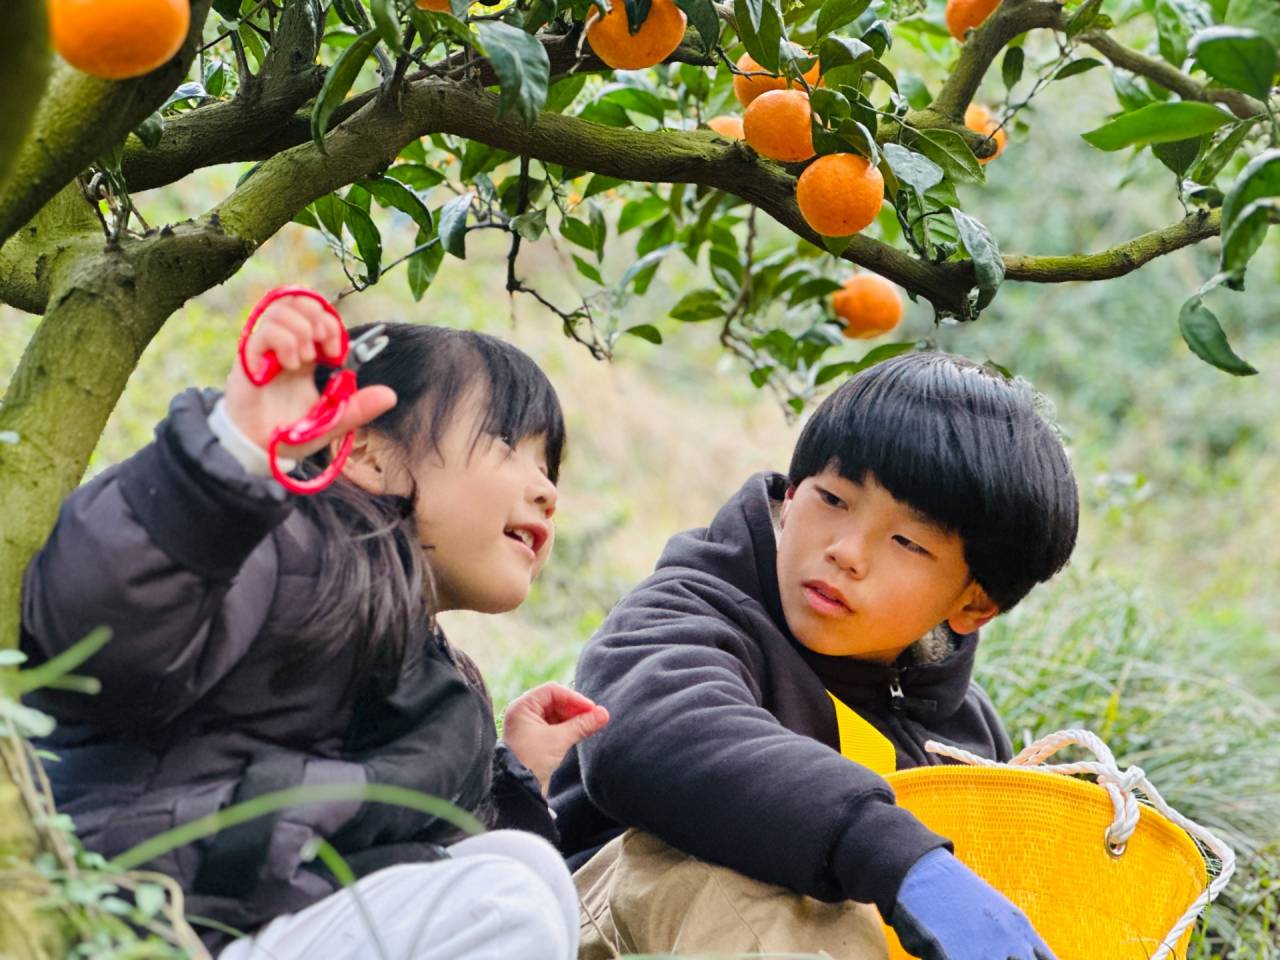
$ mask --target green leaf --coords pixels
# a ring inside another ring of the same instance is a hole
[[[1277,66],[1277,50],[1265,37],[1253,30],[1222,26],[1215,26],[1201,31],[1192,39],[1191,49],[1197,64],[1212,78],[1229,87],[1247,93],[1260,100],[1266,100],[1273,84]]]
[[[878,363],[916,348],[916,341],[908,341],[883,344],[872,349],[858,361],[848,361],[827,365],[819,369],[814,382],[816,386],[820,386],[842,375],[852,375]]]
[[[627,270],[618,284],[619,290],[625,290],[629,284],[635,283],[635,292],[639,295],[643,295],[647,289],[661,261],[668,253],[677,248],[677,244],[666,244],[641,255]]]
[[[1152,153],[1169,169],[1176,175],[1181,178],[1196,159],[1204,142],[1204,138],[1192,138],[1192,139],[1162,143],[1156,143],[1151,146]]]
[[[397,180],[386,177],[373,180],[362,180],[357,183],[366,190],[384,207],[397,209],[409,216],[420,229],[429,231],[432,227],[433,222],[430,212],[420,197]]]
[[[634,111],[650,117],[662,124],[668,103],[649,91],[628,85],[613,84],[605,87],[601,94],[597,96],[597,102],[608,102],[617,104],[625,109]]]
[[[657,328],[651,324],[642,324],[630,327],[623,331],[626,334],[638,337],[651,343],[658,345],[662,344],[663,340],[660,332]]]
[[[893,39],[892,33],[888,25],[885,21],[877,19],[863,32],[861,39],[871,47],[875,58],[879,59],[891,48]]]
[[[1211,184],[1234,155],[1251,131],[1253,127],[1261,118],[1252,118],[1233,125],[1203,156],[1190,173],[1190,179],[1197,183],[1206,185]]]
[[[1187,101],[1150,104],[1130,113],[1126,113],[1096,129],[1082,134],[1083,139],[1100,150],[1112,151],[1131,146],[1143,146],[1153,143],[1177,141],[1208,133],[1233,120],[1231,115],[1207,103]]]
[[[333,0],[333,7],[340,20],[349,26],[353,27],[359,31],[367,30],[370,26],[369,19],[360,0]]]
[[[1068,38],[1072,38],[1093,26],[1099,17],[1102,0],[1086,0],[1067,21],[1064,28],[1064,32]]]
[[[575,254],[571,254],[573,260],[577,268],[578,272],[600,286],[604,286],[604,281],[599,271],[596,267]]]
[[[987,227],[974,218],[953,207],[951,211],[960,239],[973,262],[978,295],[975,305],[977,310],[982,310],[994,297],[1004,277],[1004,265],[995,241]]]
[[[424,164],[408,163],[392,165],[386,171],[386,175],[395,179],[418,191],[425,191],[444,182],[447,177],[437,169]]]
[[[1280,5],[1271,0],[1230,0],[1223,22],[1229,25],[1255,30],[1267,39],[1275,48],[1280,49]]]
[[[374,25],[381,39],[394,54],[399,55],[404,52],[401,33],[402,29],[400,24],[395,0],[366,0],[372,13]]]
[[[1280,222],[1280,200],[1270,197],[1252,201],[1236,214],[1229,231],[1224,231],[1221,253],[1221,268],[1235,281],[1242,277],[1248,262],[1260,246],[1269,227]],[[1228,280],[1229,285],[1239,285]]]
[[[677,320],[685,322],[696,322],[714,319],[724,316],[725,306],[721,293],[712,289],[702,289],[693,291],[683,296],[671,309],[670,316]]]
[[[500,21],[485,21],[476,26],[480,40],[498,78],[500,90],[499,117],[511,110],[515,110],[527,126],[532,126],[547,99],[550,65],[546,50],[538,40],[523,30]]]
[[[327,194],[313,202],[312,207],[319,221],[328,232],[336,239],[340,239],[345,216],[346,203],[336,194]]]
[[[686,15],[688,23],[696,32],[704,52],[711,52],[719,42],[721,22],[712,0],[676,0],[677,5]]]
[[[1247,225],[1245,235],[1233,242],[1231,236],[1238,223],[1243,223],[1243,214],[1254,202],[1263,198],[1280,196],[1280,149],[1272,148],[1261,153],[1250,161],[1226,193],[1222,209],[1222,235],[1224,256],[1230,243],[1236,268],[1230,272],[1238,279],[1244,265],[1256,250],[1265,230],[1259,231],[1256,222]],[[1255,211],[1250,217],[1256,218],[1260,215]]]
[[[1103,61],[1095,58],[1083,57],[1068,62],[1054,74],[1053,80],[1059,80],[1082,74],[1103,65]]]
[[[849,37],[828,37],[823,39],[819,47],[819,58],[825,73],[850,64],[863,65],[865,61],[873,59],[873,52],[870,46],[860,40]]]
[[[1024,69],[1025,53],[1021,47],[1008,47],[1002,61],[1001,70],[1002,78],[1006,88],[1012,89],[1020,80]]]
[[[560,234],[574,244],[589,250],[595,251],[595,239],[592,229],[585,221],[566,216],[560,220],[559,230]]]
[[[434,231],[428,232],[420,231],[415,241],[415,248],[422,247],[410,257],[407,264],[410,291],[415,301],[420,301],[425,292],[436,276],[445,254],[443,247]]]
[[[956,182],[985,183],[985,175],[982,167],[962,136],[955,131],[939,129],[920,131],[914,146],[918,151],[939,165],[950,180]]]
[[[311,121],[311,135],[320,152],[327,155],[324,139],[332,113],[342,102],[353,85],[365,62],[378,42],[377,30],[369,30],[363,34],[349,47],[343,51],[326,75],[312,112]]]
[[[878,166],[880,161],[880,154],[879,147],[874,136],[861,122],[850,118],[845,118],[838,121],[836,129],[840,137],[862,156],[866,157],[872,166]]]
[[[545,110],[551,113],[560,113],[569,106],[581,91],[586,82],[587,74],[578,73],[561,79],[552,84],[548,92]]]
[[[521,237],[530,241],[536,241],[546,231],[546,209],[539,209],[521,214],[513,218],[510,222],[511,228]]]
[[[134,902],[138,911],[146,918],[150,918],[156,916],[165,904],[167,897],[164,887],[151,883],[141,883],[134,888]]]
[[[933,98],[922,77],[912,72],[904,72],[900,81],[902,93],[906,98],[910,107],[917,110],[921,110],[930,104]]]
[[[777,74],[780,69],[780,42],[784,36],[782,17],[776,0],[735,0],[734,7],[740,38],[747,51],[763,69]]]
[[[819,10],[816,28],[816,39],[820,40],[833,31],[857,19],[870,5],[870,0],[825,0]]]
[[[1201,0],[1156,0],[1154,11],[1160,53],[1163,58],[1176,67],[1181,67],[1187,56],[1189,38],[1197,31],[1212,24],[1212,14]]]
[[[1233,351],[1215,315],[1202,305],[1200,296],[1194,296],[1185,302],[1179,313],[1179,327],[1185,342],[1198,357],[1215,367],[1236,376],[1255,375],[1258,371]]]
[[[929,158],[895,143],[886,143],[881,148],[890,167],[899,180],[910,185],[922,196],[928,189],[942,180],[944,176],[944,170]]]
[[[898,87],[897,79],[890,68],[879,60],[874,58],[865,61],[864,65],[867,72],[872,74],[883,81],[893,90],[897,93]]]
[[[618,219],[616,229],[619,235],[649,223],[667,214],[667,203],[663,198],[651,195],[637,200],[630,201],[623,207]]]
[[[147,149],[153,149],[159,145],[163,134],[164,120],[158,109],[138,125],[133,132],[142,142]]]
[[[638,32],[648,17],[651,5],[651,0],[623,0],[628,22],[629,32],[633,35]],[[617,0],[613,0],[616,4]]]
[[[355,239],[360,258],[364,261],[367,280],[371,283],[375,282],[380,274],[382,250],[382,241],[380,233],[369,214],[359,205],[347,202],[344,218],[346,227]]]
[[[452,199],[440,209],[438,219],[440,240],[445,252],[461,259],[465,259],[466,228],[468,215],[473,197],[469,192]]]

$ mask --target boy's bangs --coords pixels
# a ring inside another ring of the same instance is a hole
[[[824,458],[801,472],[816,473],[831,463],[847,479],[861,483],[869,472],[897,500],[904,502],[948,530],[966,535],[1001,512],[1020,510],[1009,490],[1018,466],[1007,461],[1015,429],[1009,394],[1014,387],[975,365],[967,368],[935,365],[927,379],[911,376],[913,371],[884,369],[879,375],[851,382],[838,407],[802,445],[811,454]]]

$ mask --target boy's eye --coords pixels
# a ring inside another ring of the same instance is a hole
[[[832,507],[840,508],[845,505],[843,500],[826,490],[821,488],[815,488],[823,502]]]
[[[925,556],[931,556],[928,550],[906,537],[901,535],[894,535],[893,540],[911,552]]]

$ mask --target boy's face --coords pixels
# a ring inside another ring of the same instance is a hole
[[[999,612],[970,576],[959,535],[943,531],[907,505],[893,498],[872,476],[861,484],[845,479],[831,466],[788,491],[782,510],[782,529],[778,539],[777,571],[784,617],[794,636],[808,649],[829,656],[845,656],[888,663],[930,630],[946,620],[960,634],[972,632]]]

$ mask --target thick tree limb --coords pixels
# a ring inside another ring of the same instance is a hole
[[[254,83],[241,89],[232,101],[205,106],[166,120],[159,145],[147,149],[136,136],[128,136],[122,165],[127,183],[133,191],[151,189],[179,180],[198,168],[245,159],[249,154],[261,154],[263,142],[277,137],[281,125],[292,119],[300,107],[319,92],[326,71],[315,62],[324,23],[311,0],[294,0],[284,10],[262,68]]]
[[[1216,235],[1220,232],[1221,210],[1194,213],[1178,223],[1143,234],[1131,240],[1098,253],[1057,256],[1032,256],[1008,255],[1003,257],[1006,269],[1006,280],[1047,283],[1082,280],[1095,281],[1122,276],[1139,268],[1151,260]]]
[[[45,0],[7,0],[0,8],[0,117],[4,117],[5,133],[0,138],[0,185],[4,182],[10,165],[34,118],[37,105],[47,82],[51,66],[48,44],[48,29]]]
[[[1080,35],[1080,40],[1094,48],[1116,66],[1147,78],[1184,99],[1225,104],[1237,117],[1244,119],[1264,113],[1267,106],[1244,92],[1228,89],[1211,89],[1165,61],[1149,57],[1126,46],[1104,31],[1090,31]]]
[[[190,33],[180,52],[165,65],[135,81],[107,81],[92,77],[59,62],[37,109],[35,123],[14,160],[9,177],[0,190],[0,245],[6,240],[66,184],[158,108],[184,78],[195,55],[211,0],[193,0]]]

